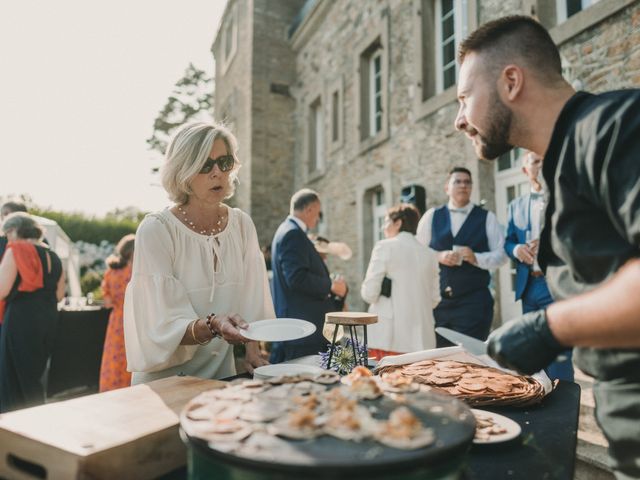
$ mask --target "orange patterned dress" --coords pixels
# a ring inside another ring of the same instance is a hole
[[[100,375],[100,392],[131,386],[131,373],[127,372],[127,365],[125,349],[123,326],[123,306],[126,287],[131,278],[132,265],[129,264],[121,269],[107,269],[101,286],[105,302],[113,308],[110,316],[105,339]]]

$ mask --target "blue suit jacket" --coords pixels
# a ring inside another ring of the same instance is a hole
[[[279,227],[274,236],[272,248],[273,293],[276,316],[298,318],[312,322],[316,327],[316,332],[311,336],[301,339],[282,343],[284,358],[277,359],[283,361],[305,355],[315,354],[326,349],[327,342],[322,335],[322,330],[326,313],[336,309],[330,294],[331,284],[330,276],[325,264],[306,234],[292,219],[288,218]]]
[[[516,301],[520,299],[526,287],[529,278],[530,266],[520,261],[513,255],[513,251],[516,245],[521,244],[526,244],[526,233],[530,226],[530,194],[526,194],[513,200],[508,207],[508,226],[504,246],[507,255],[516,262],[516,280],[515,297]]]

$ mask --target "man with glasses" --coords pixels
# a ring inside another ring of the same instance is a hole
[[[347,285],[343,279],[337,279],[332,281],[324,261],[307,235],[308,230],[315,228],[321,217],[321,203],[317,193],[309,189],[302,189],[292,196],[290,204],[290,214],[277,229],[272,243],[273,297],[276,314],[279,318],[298,318],[312,322],[316,327],[315,333],[308,337],[297,340],[273,343],[269,362],[277,363],[308,355],[314,355],[327,349],[327,342],[322,335],[325,313],[337,310],[332,296],[344,297],[347,292]]]
[[[482,340],[487,339],[492,321],[494,300],[489,289],[490,271],[500,267],[507,260],[503,249],[504,235],[495,215],[474,204],[470,200],[472,189],[472,173],[464,167],[454,167],[449,173],[445,189],[449,200],[447,204],[437,208],[431,208],[424,214],[418,226],[416,237],[423,244],[435,251],[440,267],[440,291],[442,300],[434,310],[435,327],[446,327]],[[453,345],[442,337],[436,334],[436,346],[439,348]]]

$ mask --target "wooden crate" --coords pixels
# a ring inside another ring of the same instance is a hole
[[[225,386],[224,382],[196,378],[175,376],[146,384],[22,410],[0,415],[0,478],[23,479],[45,478],[49,480],[64,479],[141,479],[154,478],[186,464],[186,450],[178,435],[179,412],[190,399],[204,391]]]

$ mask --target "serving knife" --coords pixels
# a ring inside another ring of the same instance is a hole
[[[435,330],[437,333],[451,342],[462,347],[470,353],[474,355],[487,355],[487,343],[480,340],[444,327],[436,327]]]

